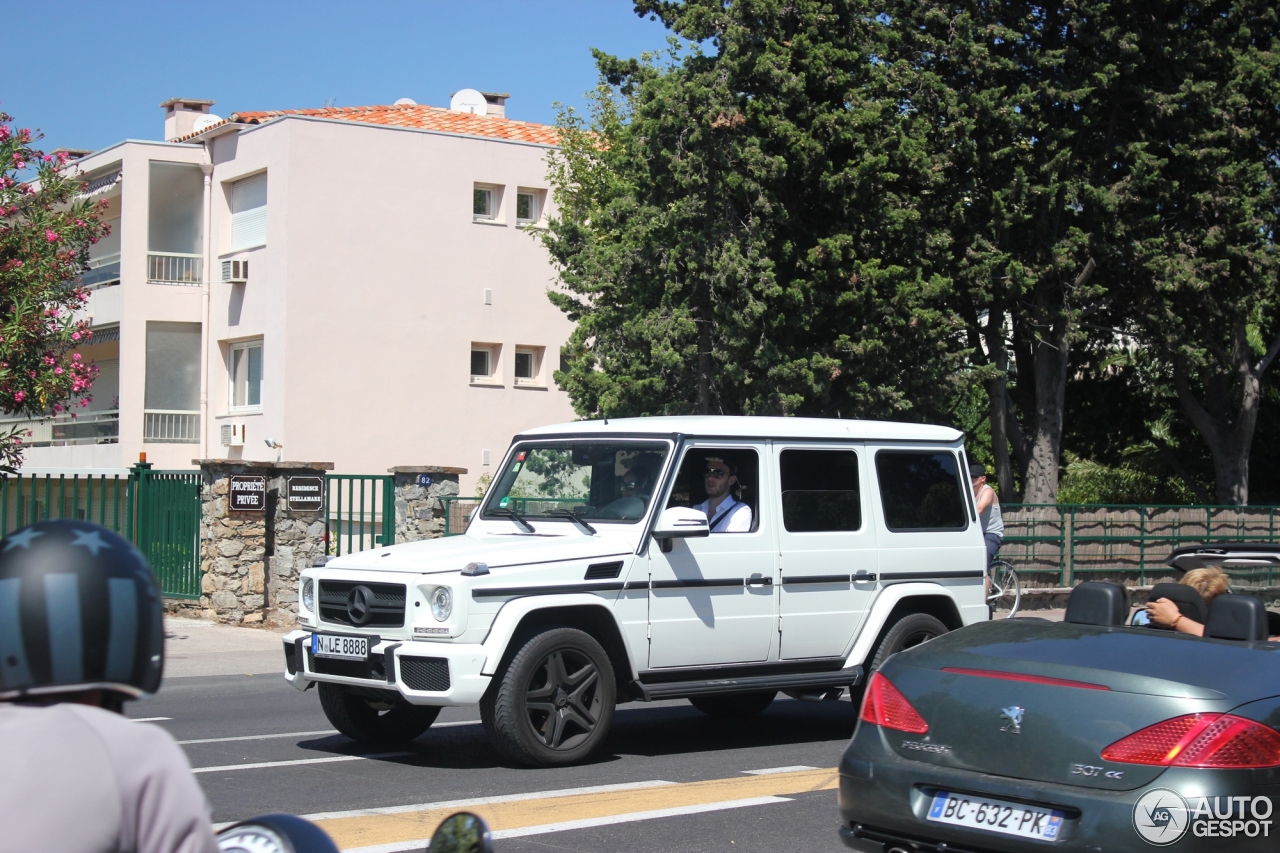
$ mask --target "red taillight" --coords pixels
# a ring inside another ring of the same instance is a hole
[[[1109,687],[1098,684],[1019,673],[954,667],[944,667],[942,671],[950,673],[997,679],[1092,690],[1109,691]]]
[[[1121,763],[1206,768],[1259,768],[1280,766],[1280,732],[1260,723],[1228,714],[1191,714],[1170,719],[1141,730],[1110,745],[1101,752],[1102,759]]]
[[[864,697],[860,718],[869,723],[887,728],[917,734],[924,734],[928,732],[928,726],[926,722],[894,685],[882,674],[876,672],[872,676]]]

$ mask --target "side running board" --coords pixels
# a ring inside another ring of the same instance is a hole
[[[863,674],[862,666],[855,666],[850,668],[832,671],[733,677],[728,678],[646,684],[640,681],[633,681],[631,686],[642,702],[714,694],[742,693],[769,690],[811,689],[829,687],[853,687],[861,682]]]

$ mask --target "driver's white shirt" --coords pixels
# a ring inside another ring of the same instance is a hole
[[[705,501],[691,508],[707,514],[709,522],[719,515],[721,520],[716,523],[710,532],[716,533],[727,532],[750,532],[752,524],[752,510],[748,505],[735,499],[732,494],[727,494],[721,503],[717,506],[714,514],[709,511],[709,501]]]

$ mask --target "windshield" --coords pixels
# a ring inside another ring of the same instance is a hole
[[[666,443],[628,441],[606,442],[557,442],[521,443],[494,482],[483,513],[485,519],[501,518],[509,510],[527,518],[554,518],[572,510],[582,520],[636,522],[645,515],[669,450]]]

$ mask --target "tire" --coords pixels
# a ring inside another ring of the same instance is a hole
[[[691,704],[700,711],[713,717],[721,718],[740,719],[752,717],[764,711],[774,700],[777,691],[767,691],[740,694],[700,696],[690,698]]]
[[[990,586],[987,596],[987,600],[990,612],[993,618],[996,611],[1009,610],[1007,618],[1015,617],[1020,605],[1021,589],[1018,574],[1010,564],[998,559],[990,565],[988,574]]]
[[[318,688],[321,706],[330,723],[343,735],[358,742],[382,744],[404,743],[415,739],[432,725],[440,712],[440,707],[412,705],[398,698],[382,701],[342,685],[320,682]]]
[[[898,652],[921,644],[948,632],[947,627],[939,620],[932,615],[921,613],[905,614],[895,622],[884,635],[876,649],[867,672],[867,681],[874,671],[878,670],[889,657]]]
[[[527,640],[506,665],[499,670],[480,704],[482,723],[496,751],[515,763],[532,766],[563,766],[584,760],[605,739],[611,725],[616,701],[616,678],[607,653],[595,639],[583,631],[564,627],[548,629]]]

